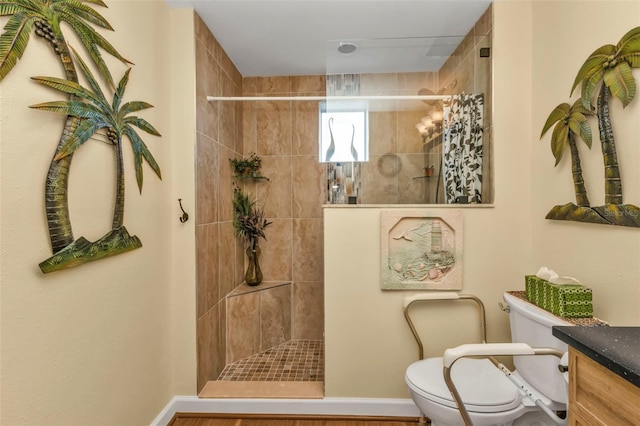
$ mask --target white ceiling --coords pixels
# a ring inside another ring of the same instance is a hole
[[[341,73],[432,71],[437,70],[477,21],[491,2],[490,0],[341,0],[166,0],[170,5],[192,7],[196,10],[243,76],[311,75]],[[355,53],[348,55],[337,53],[339,42],[352,42],[360,47]]]

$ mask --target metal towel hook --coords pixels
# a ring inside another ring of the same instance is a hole
[[[181,209],[183,214],[182,215],[179,219],[181,223],[184,223],[188,221],[189,217],[188,213],[186,213],[181,203],[181,199],[178,199],[179,204],[180,208]]]

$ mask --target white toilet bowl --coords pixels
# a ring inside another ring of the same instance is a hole
[[[514,421],[529,412],[536,412],[540,410],[527,399],[521,393],[510,380],[487,359],[460,359],[452,370],[452,378],[466,406],[474,426],[485,426],[512,425]],[[455,426],[464,424],[459,411],[444,380],[442,372],[443,367],[442,358],[430,358],[413,363],[407,368],[405,378],[413,400],[418,407],[431,421],[433,426]],[[539,419],[533,420],[538,423],[515,423],[519,425],[555,425],[545,414],[541,412],[543,421],[548,419],[549,423],[539,423]]]
[[[567,325],[566,321],[556,317],[540,308],[506,293],[503,298],[509,305],[511,332],[514,344],[494,344],[464,345],[445,351],[452,381],[474,426],[555,426],[566,421],[556,417],[555,411],[566,411],[567,395],[567,374],[562,374],[557,368],[559,364],[566,365],[566,359],[561,360],[556,357],[567,350],[566,345],[552,336],[551,328],[555,325]],[[445,380],[443,358],[428,358],[413,363],[406,369],[405,380],[413,400],[423,414],[431,420],[433,426],[455,426],[464,425],[463,418]],[[489,360],[465,357],[491,354],[514,355],[514,363],[516,370],[512,373],[505,369],[509,377]],[[460,348],[469,349],[476,352],[456,356]],[[516,352],[490,352],[498,348],[512,349]],[[553,356],[530,356],[536,353],[533,348],[539,348],[541,355],[549,355],[553,352]],[[528,349],[521,353],[521,345]],[[545,410],[536,405],[536,400]],[[451,356],[455,356],[454,366]],[[448,299],[457,300],[450,295]]]

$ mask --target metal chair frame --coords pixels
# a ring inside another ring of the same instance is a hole
[[[517,382],[508,369],[494,357],[497,356],[546,355],[556,356],[560,359],[563,355],[562,351],[552,348],[531,348],[528,344],[518,343],[508,343],[488,344],[486,337],[487,332],[485,308],[483,302],[474,295],[449,292],[447,293],[427,293],[405,298],[404,303],[404,316],[418,345],[419,359],[424,359],[424,347],[421,339],[410,316],[409,309],[414,303],[422,302],[471,300],[478,305],[482,338],[482,344],[467,344],[446,350],[443,359],[444,364],[443,371],[444,380],[454,400],[466,426],[473,426],[470,416],[451,377],[451,369],[454,363],[461,358],[487,358],[495,365],[529,397],[557,424],[566,424],[566,420],[558,418],[536,395]],[[500,308],[508,312],[508,308]]]
[[[476,296],[468,294],[460,294],[452,292],[446,293],[427,293],[405,298],[404,305],[404,316],[418,345],[419,359],[424,359],[424,346],[411,318],[409,313],[409,309],[414,303],[421,302],[453,301],[470,300],[474,302],[478,305],[482,339],[482,343],[487,343],[487,333],[485,307],[482,301]]]

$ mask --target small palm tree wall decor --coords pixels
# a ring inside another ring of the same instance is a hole
[[[616,45],[609,44],[596,49],[587,59],[578,72],[571,89],[571,94],[581,85],[581,98],[571,106],[567,103],[561,104],[552,111],[543,128],[541,138],[555,124],[551,139],[551,149],[558,165],[566,146],[570,147],[576,203],[554,206],[547,215],[547,219],[576,221],[636,227],[640,227],[640,208],[634,205],[623,203],[623,188],[609,108],[611,96],[620,100],[625,108],[633,99],[636,92],[636,83],[632,72],[632,68],[640,68],[640,27],[636,27],[626,33]],[[595,115],[597,120],[604,164],[605,205],[591,207],[584,184],[576,142],[578,136],[590,149],[592,136],[587,118]],[[592,96],[598,85],[600,85],[595,108],[592,102]]]
[[[94,6],[107,7],[103,0],[2,0],[0,4],[0,16],[9,18],[0,37],[0,82],[8,75],[24,53],[32,33],[49,44],[61,64],[64,78],[50,77],[33,77],[35,81],[67,95],[69,100],[43,103],[31,107],[36,109],[65,114],[65,124],[48,171],[45,186],[45,207],[53,256],[39,264],[44,274],[142,247],[141,241],[135,236],[130,236],[124,226],[124,174],[121,142],[125,135],[133,148],[138,189],[142,190],[142,161],[146,161],[159,178],[160,168],[134,127],[153,135],[160,136],[159,132],[144,119],[130,114],[152,107],[147,102],[129,102],[121,105],[131,69],[126,70],[116,89],[112,75],[102,55],[104,51],[125,64],[130,64],[94,27],[113,30],[110,24],[95,10]],[[116,198],[112,230],[93,244],[82,237],[74,240],[68,206],[68,177],[73,153],[100,129],[104,128],[116,154]],[[75,34],[109,88],[114,92],[112,101],[108,102],[97,81],[79,55],[71,51],[61,27],[62,22]],[[77,63],[91,88],[85,88],[79,84]]]
[[[71,133],[53,160],[58,161],[72,154],[100,129],[106,129],[109,140],[113,144],[116,158],[116,197],[111,231],[95,243],[87,243],[83,240],[80,248],[74,242],[47,260],[41,263],[40,267],[45,272],[53,271],[66,261],[76,263],[78,258],[88,261],[128,251],[143,246],[137,236],[130,236],[123,224],[124,218],[125,185],[124,180],[124,161],[122,153],[122,139],[125,135],[131,143],[134,155],[136,176],[139,190],[142,191],[143,179],[142,162],[146,161],[160,179],[161,173],[159,166],[134,128],[134,126],[152,135],[160,136],[159,132],[143,118],[130,115],[131,113],[153,107],[145,102],[128,102],[121,105],[131,69],[127,70],[121,80],[111,102],[106,99],[100,87],[89,69],[79,56],[74,55],[91,88],[87,89],[72,81],[51,77],[33,77],[34,81],[69,95],[74,98],[64,101],[54,101],[31,106],[31,108],[63,114],[81,119],[79,126]]]

